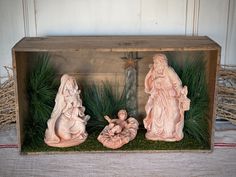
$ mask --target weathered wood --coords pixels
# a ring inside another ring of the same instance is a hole
[[[18,53],[14,53],[13,51],[13,67],[15,86],[15,91],[16,103],[15,101],[16,109],[16,116],[17,128],[18,134],[17,132],[18,140],[19,149],[23,143],[24,137],[24,125],[25,120],[28,115],[28,102],[27,97],[28,99],[27,92],[27,83],[26,81],[28,66],[27,56],[25,52]]]
[[[133,117],[137,117],[138,110],[137,103],[137,71],[135,67],[133,67],[129,66],[129,67],[125,69],[125,87],[126,101],[127,99],[126,103],[127,105],[130,109],[129,115]]]
[[[215,130],[214,127],[215,120],[216,116],[217,98],[217,91],[216,89],[218,72],[220,63],[220,60],[221,50],[217,50],[216,52],[210,52],[210,57],[208,61],[209,63],[208,71],[209,73],[208,81],[209,80],[208,86],[209,98],[209,122],[210,120],[209,126],[209,130],[211,130],[210,135],[210,137],[214,137]],[[211,148],[213,148],[214,142],[214,138],[211,138]]]
[[[106,52],[111,51],[117,52],[138,51],[180,51],[209,50],[216,50],[220,48],[220,46],[210,39],[204,36],[200,37],[190,36],[95,36],[91,37],[85,36],[76,36],[72,37],[36,37],[32,38],[26,37],[22,39],[19,43],[17,43],[13,49],[15,51],[77,51],[83,49],[89,49]]]
[[[70,52],[66,51],[49,52],[51,60],[52,65],[61,73],[69,72],[80,73],[124,73],[124,63],[121,59],[123,53],[107,52],[106,53],[102,52],[97,52],[93,50],[89,50],[85,49],[83,50]]]

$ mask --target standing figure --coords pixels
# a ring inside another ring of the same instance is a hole
[[[145,92],[150,94],[148,101],[145,107],[146,114],[146,118],[143,120],[144,126],[147,129],[146,138],[150,140],[173,141],[180,141],[183,137],[184,115],[184,111],[189,110],[190,104],[190,99],[187,98],[187,86],[182,87],[182,83],[180,79],[173,69],[167,65],[167,57],[163,54],[156,54],[153,58],[153,62],[154,62],[145,78]]]
[[[99,142],[101,142],[104,146],[108,148],[115,149],[122,147],[125,143],[126,144],[135,138],[137,133],[138,127],[138,121],[134,118],[131,117],[127,119],[127,114],[126,110],[120,110],[118,113],[118,119],[111,119],[107,116],[104,116],[105,118],[109,123],[102,131],[97,138]]]
[[[78,145],[85,141],[87,137],[86,126],[87,122],[90,117],[84,114],[85,109],[82,105],[82,101],[80,97],[80,91],[78,88],[75,78],[66,74],[61,77],[61,82],[55,101],[55,105],[50,118],[47,123],[48,127],[45,133],[45,138],[44,140],[47,145],[57,147],[68,147]]]

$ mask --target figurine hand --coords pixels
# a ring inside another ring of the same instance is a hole
[[[110,123],[108,126],[110,130],[112,128],[116,125],[114,123]]]
[[[110,117],[106,115],[104,117],[110,124],[111,120]]]
[[[151,94],[149,93],[151,93],[151,89],[149,88],[145,88],[145,93]]]
[[[185,100],[182,104],[183,110],[189,110],[190,108],[190,103],[189,99],[187,100]]]

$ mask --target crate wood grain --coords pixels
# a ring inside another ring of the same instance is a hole
[[[117,52],[132,51],[176,51],[178,50],[183,51],[188,50],[192,51],[197,50],[217,50],[221,47],[209,38],[205,36],[200,37],[188,36],[69,36],[67,37],[26,37],[22,39],[19,43],[17,43],[13,49],[15,51],[76,51],[84,49],[90,49],[100,51],[113,51]]]

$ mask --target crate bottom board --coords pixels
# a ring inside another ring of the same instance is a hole
[[[127,144],[120,148],[115,150],[109,149],[103,146],[97,139],[99,132],[90,134],[85,142],[81,144],[78,146],[63,148],[50,147],[45,144],[44,142],[38,144],[41,144],[37,146],[28,144],[23,144],[22,148],[22,152],[23,154],[41,152],[77,152],[75,151],[83,152],[104,151],[102,152],[109,151],[122,151],[131,151],[129,152],[136,151],[149,151],[170,150],[210,150],[210,145],[208,144],[202,144],[200,143],[195,139],[189,136],[185,135],[183,139],[181,141],[177,142],[152,141],[145,139],[145,132],[147,131],[140,129],[142,130],[139,130],[135,139]]]

